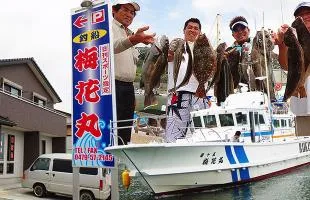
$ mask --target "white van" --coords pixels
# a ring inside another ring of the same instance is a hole
[[[44,154],[38,157],[34,162],[28,169],[24,171],[22,182],[22,186],[28,188],[32,188],[35,196],[40,197],[44,197],[48,193],[55,193],[67,195],[72,195],[73,185],[72,162],[72,154],[56,153],[52,154]],[[106,174],[107,170],[103,168],[91,168],[81,167],[80,170],[79,180],[80,182],[80,200],[93,200],[97,199],[104,200],[110,198],[110,187],[107,183]]]

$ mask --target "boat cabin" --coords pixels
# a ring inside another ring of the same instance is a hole
[[[277,114],[271,114],[271,110],[267,103],[266,99],[266,95],[260,92],[248,92],[244,93],[234,94],[230,95],[222,106],[212,106],[208,109],[199,110],[191,112],[193,138],[198,141],[231,141],[231,139],[237,131],[241,131],[240,142],[266,142],[271,141],[274,139],[282,139],[288,136],[295,136],[294,115],[286,112],[277,112]]]

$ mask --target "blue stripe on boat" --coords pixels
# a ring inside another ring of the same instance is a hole
[[[240,164],[241,163],[247,163],[249,162],[243,146],[233,146],[234,148],[235,153]]]
[[[236,162],[232,154],[231,147],[232,146],[225,146],[225,149],[226,155],[228,159],[230,164],[236,164]]]
[[[248,168],[241,168],[239,169],[240,175],[240,179],[242,180],[246,180],[250,179],[249,170]]]
[[[272,132],[270,131],[264,131],[262,132],[255,132],[255,136],[261,136],[272,135]],[[251,133],[249,132],[244,132],[244,134],[243,132],[241,136],[244,137],[250,137],[251,135]]]
[[[232,180],[233,182],[237,182],[238,180],[237,169],[233,170],[235,171],[231,171]]]

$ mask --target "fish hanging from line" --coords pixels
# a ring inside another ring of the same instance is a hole
[[[271,64],[271,53],[274,49],[274,45],[270,34],[268,31],[264,30],[264,35],[262,31],[257,31],[256,35],[253,40],[253,45],[251,53],[251,59],[253,64],[252,67],[254,74],[256,78],[255,82],[256,84],[256,89],[260,91],[265,91],[263,92],[267,93],[267,75],[268,77],[269,90],[270,96],[270,100],[272,101],[276,101],[275,93],[274,88],[273,86],[275,82]],[[267,69],[267,73],[266,70],[265,63],[264,48],[264,41],[265,41]],[[265,36],[265,38],[262,37]]]
[[[193,66],[193,73],[196,78],[197,79],[199,84],[195,94],[197,97],[202,98],[206,97],[206,93],[205,84],[211,77],[216,70],[216,55],[208,39],[205,34],[201,34],[203,35],[199,35],[197,39],[194,43],[193,54],[194,59]]]
[[[168,63],[168,59],[169,39],[164,34],[160,39],[160,43],[157,47],[156,44],[152,44],[152,45],[147,55],[143,64],[142,76],[141,77],[140,84],[140,88],[144,87],[145,93],[144,91],[145,98],[144,103],[144,107],[145,107],[158,104],[158,102],[153,91],[154,88],[159,87],[161,75],[164,74],[166,68]]]
[[[305,93],[305,89],[303,85],[301,85],[301,82],[303,82],[304,74],[305,73],[304,68],[304,55],[303,50],[296,37],[293,28],[289,27],[287,31],[285,32],[284,37],[284,42],[285,44],[288,48],[287,54],[288,60],[288,67],[287,82],[283,100],[284,102],[288,100],[291,96],[294,96],[298,97],[298,94],[302,93],[301,94]]]

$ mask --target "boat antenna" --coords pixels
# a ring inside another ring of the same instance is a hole
[[[216,47],[219,45],[220,41],[220,19],[221,15],[219,14],[217,14],[216,19],[216,28],[217,32],[216,37]]]
[[[268,73],[267,55],[266,48],[265,37],[264,22],[264,12],[263,15],[263,25],[262,29],[263,41],[264,57],[264,61],[266,73],[267,83],[267,96],[270,101],[270,97],[269,82],[269,77],[267,73]]]
[[[264,21],[264,11],[263,14],[263,25],[262,29],[263,41],[264,57],[264,61],[266,74],[267,90],[267,100],[268,98],[267,103],[268,109],[271,109],[270,93],[269,84],[269,78],[268,71],[269,73],[267,62],[267,56],[265,38]],[[271,122],[271,130],[273,133],[272,114],[272,110],[270,110]],[[273,138],[272,139],[273,141]]]
[[[284,24],[283,10],[283,5],[282,0],[280,0],[281,10],[282,24]]]

